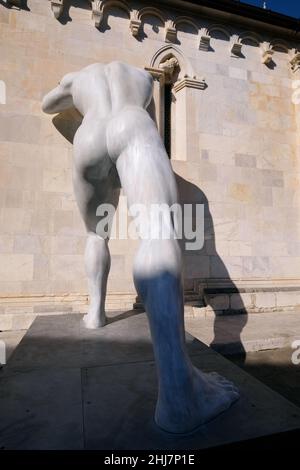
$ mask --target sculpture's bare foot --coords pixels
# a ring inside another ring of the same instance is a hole
[[[209,373],[204,373],[193,367],[193,377],[192,382],[184,384],[176,397],[173,390],[172,399],[163,399],[159,398],[155,415],[155,420],[158,426],[166,431],[174,433],[188,433],[194,431],[201,425],[211,420],[229,408],[239,397],[239,391],[233,383],[215,372]]]
[[[100,314],[94,315],[96,314],[90,312],[84,316],[83,319],[84,326],[89,329],[95,329],[99,328],[104,327],[107,322],[107,318],[104,312],[99,315]]]

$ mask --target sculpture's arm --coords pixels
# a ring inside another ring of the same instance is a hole
[[[75,74],[72,73],[65,76],[58,85],[57,87],[52,90],[43,98],[42,105],[42,109],[45,113],[52,114],[59,113],[73,106],[72,89],[73,79]]]

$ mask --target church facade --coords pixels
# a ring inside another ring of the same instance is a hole
[[[204,244],[196,250],[183,250],[185,291],[189,312],[212,311],[218,313],[296,310],[300,305],[300,43],[299,21],[232,1],[208,2],[204,1],[42,0],[7,0],[0,10],[0,329],[26,328],[37,314],[86,311],[88,298],[83,256],[86,236],[72,191],[72,141],[81,118],[73,109],[53,118],[41,111],[41,99],[66,74],[96,62],[122,61],[147,70],[154,78],[154,95],[149,111],[155,119],[170,158],[177,179],[180,203],[204,206]],[[108,288],[107,309],[130,309],[137,300],[132,278],[132,262],[138,241],[124,238],[110,241],[112,264]],[[126,208],[122,203],[117,211],[127,217]],[[201,308],[193,309],[192,300]]]

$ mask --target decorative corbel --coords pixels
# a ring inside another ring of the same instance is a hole
[[[242,54],[242,44],[237,42],[234,42],[231,47],[231,52],[233,56],[240,57]]]
[[[201,36],[200,34],[199,50],[204,51],[209,51],[210,47],[210,36],[206,35],[207,34],[202,34]]]
[[[273,58],[273,53],[274,53],[271,49],[267,49],[262,52],[262,63],[266,65],[268,65],[272,62]]]
[[[274,52],[271,47],[270,43],[266,42],[265,41],[262,45],[261,51],[262,61],[263,64],[267,65],[267,66],[271,64],[273,60],[273,56]]]
[[[173,22],[174,21],[168,20],[165,25],[165,42],[170,42],[172,43],[176,41],[177,31]]]
[[[290,61],[291,68],[293,72],[295,72],[300,69],[300,52],[297,51],[294,56]]]
[[[92,18],[94,22],[96,28],[99,28],[103,19],[103,0],[93,0],[92,5]]]
[[[242,55],[242,44],[239,40],[238,36],[236,35],[234,35],[232,39],[230,50],[232,56],[237,57],[241,57]]]
[[[138,17],[138,11],[136,10],[134,10],[131,17],[129,26],[132,34],[135,38],[136,37],[138,36],[141,25],[141,21]]]
[[[140,29],[141,24],[141,20],[133,19],[131,19],[130,22],[130,29],[134,37],[137,37]]]
[[[64,0],[50,0],[51,2],[51,9],[53,13],[55,18],[58,19],[59,19],[63,12],[64,4]]]

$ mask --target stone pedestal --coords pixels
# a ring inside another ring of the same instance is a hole
[[[129,311],[115,314],[107,326],[100,330],[86,330],[80,326],[82,315],[45,316],[37,318],[9,361],[0,373],[0,447],[8,449],[159,449],[164,450],[201,449],[300,428],[300,410],[285,399],[192,337],[187,335],[188,350],[194,364],[205,371],[216,371],[234,382],[241,390],[241,398],[231,409],[189,436],[174,436],[159,430],[153,422],[153,415],[157,392],[156,375],[152,347],[145,314],[139,314]]]

